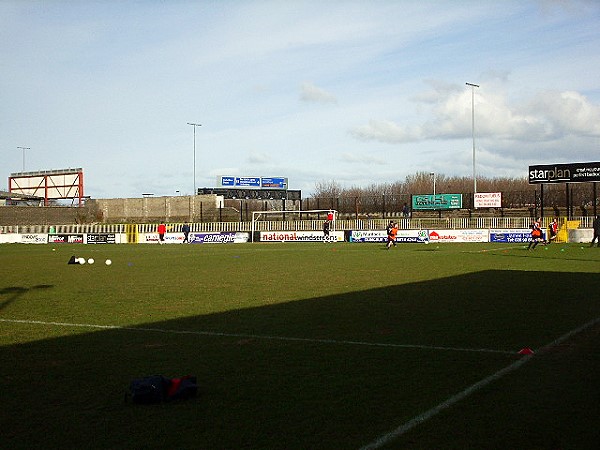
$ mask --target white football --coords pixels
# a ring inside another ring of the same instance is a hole
[[[87,262],[89,263],[87,264],[92,264],[96,261],[92,258],[89,258]]]
[[[86,260],[85,262],[85,258],[78,258],[78,261],[80,265],[81,265],[85,264]]]
[[[109,259],[108,258],[105,262],[106,265],[111,265],[112,263],[113,262]]]

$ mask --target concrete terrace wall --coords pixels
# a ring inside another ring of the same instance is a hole
[[[8,226],[25,225],[56,225],[81,223],[81,218],[77,215],[82,212],[79,208],[67,207],[48,207],[26,206],[2,206],[0,209],[0,225]]]
[[[88,199],[84,207],[0,206],[0,226],[35,225],[60,225],[102,223],[108,224],[125,223],[190,222],[196,223],[205,222],[235,221],[239,220],[239,210],[225,207],[222,197],[214,195],[158,197],[117,199]]]
[[[234,211],[222,210],[223,204],[223,197],[215,195],[199,195],[197,196],[153,197],[118,199],[97,199],[88,201],[87,206],[97,211],[102,223],[142,223],[171,222],[195,222],[218,221],[223,218],[224,213],[227,217],[232,214],[235,218],[238,213]]]

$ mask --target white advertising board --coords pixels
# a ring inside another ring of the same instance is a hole
[[[499,192],[495,193],[474,193],[474,204],[475,208],[501,208],[501,203],[502,197],[501,199],[502,194]]]
[[[46,234],[31,233],[29,234],[21,234],[20,237],[21,237],[20,241],[21,243],[36,244],[47,244],[48,242],[48,235]]]
[[[16,233],[9,233],[5,234],[0,234],[0,243],[20,243],[22,242],[21,237],[21,235]]]
[[[275,231],[271,232],[260,232],[260,242],[320,242],[325,241],[324,233],[319,231]],[[326,242],[344,242],[344,231],[331,231]]]
[[[457,242],[488,242],[489,237],[488,230],[484,229],[464,229],[462,230],[429,230],[428,234],[429,238],[429,242],[433,243],[438,242],[442,243]]]
[[[387,242],[387,232],[384,230],[352,230],[350,234],[350,242]],[[427,239],[427,230],[398,230],[396,237],[396,242],[401,243],[426,243]]]

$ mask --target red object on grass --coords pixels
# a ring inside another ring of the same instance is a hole
[[[524,348],[517,352],[521,355],[529,355],[534,354],[534,351],[530,348]]]

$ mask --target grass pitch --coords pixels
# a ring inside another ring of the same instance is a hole
[[[531,251],[504,244],[404,244],[388,251],[378,244],[258,243],[229,245],[0,245],[0,378],[1,382],[0,447],[7,448],[346,449],[381,448],[594,448],[600,440],[599,427],[600,250],[579,244],[556,244]],[[150,406],[126,404],[122,399],[131,379],[154,374],[169,376],[197,375],[201,389],[197,399]],[[523,365],[482,385],[477,384],[521,360],[520,348],[532,348],[536,353]],[[71,255],[95,259],[94,265],[66,265]],[[418,425],[398,434],[398,429],[416,419]],[[448,401],[464,391],[469,393],[455,403]]]

